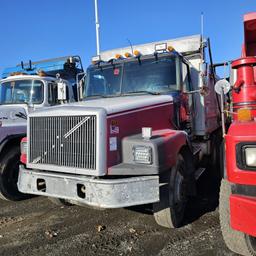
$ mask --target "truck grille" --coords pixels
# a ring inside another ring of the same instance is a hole
[[[75,116],[43,117],[30,117],[30,125],[29,129],[30,136],[29,163],[54,165],[77,168],[89,169],[96,170],[96,115],[88,115],[86,116]]]

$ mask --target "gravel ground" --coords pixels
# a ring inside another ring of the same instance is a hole
[[[202,179],[199,189],[199,194],[197,198],[191,199],[188,207],[184,225],[182,228],[170,230],[161,227],[156,224],[153,218],[150,205],[125,209],[105,210],[98,210],[76,206],[57,206],[51,203],[47,198],[39,197],[35,197],[31,199],[19,202],[12,202],[0,201],[0,256],[29,255],[33,256],[58,255],[159,255],[163,256],[190,255],[194,256],[199,255],[211,256],[212,255],[235,255],[228,250],[223,242],[220,230],[218,216],[216,190]]]

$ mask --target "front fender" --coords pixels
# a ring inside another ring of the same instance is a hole
[[[17,135],[11,135],[5,138],[6,139],[2,141],[0,145],[0,156],[1,154],[6,148],[6,146],[10,144],[11,145],[15,144],[14,141],[19,140],[18,146],[19,144],[20,146],[20,142],[22,138],[26,136],[26,134],[21,134]]]
[[[108,170],[108,175],[146,175],[157,174],[166,170],[175,165],[177,158],[178,154],[183,146],[187,145],[188,138],[187,134],[183,131],[179,131],[170,129],[166,129],[162,130],[158,130],[154,131],[150,140],[143,139],[141,134],[138,134],[124,138],[122,142],[122,163],[111,167]],[[152,151],[152,164],[149,165],[145,164],[137,164],[134,162],[133,149],[136,146],[144,146],[151,147]]]
[[[226,136],[226,159],[227,177],[230,182],[238,184],[249,185],[256,185],[256,174],[255,170],[251,170],[248,168],[242,166],[241,167],[239,163],[243,157],[243,153],[239,145],[243,144],[244,145],[254,145],[256,148],[256,122],[255,121],[251,122],[236,122],[232,123]]]

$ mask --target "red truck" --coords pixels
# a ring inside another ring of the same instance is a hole
[[[237,253],[245,256],[256,255],[256,66],[256,12],[244,15],[244,43],[242,51],[242,58],[232,61],[232,72],[236,78],[232,89],[232,106],[231,110],[232,116],[232,122],[225,137],[225,142],[226,152],[225,156],[226,160],[224,178],[222,181],[220,191],[220,203],[219,207],[221,228],[224,240],[229,249]]]
[[[58,204],[67,202],[104,208],[114,208],[153,203],[155,219],[159,225],[171,228],[181,226],[188,197],[195,194],[195,182],[209,162],[216,163],[218,147],[222,137],[218,97],[214,90],[215,77],[211,60],[211,53],[209,40],[205,40],[199,35],[105,51],[95,58],[86,73],[86,83],[84,91],[84,101],[73,104],[69,104],[31,113],[28,118],[27,142],[23,140],[21,147],[23,165],[20,166],[18,185],[19,190],[24,193],[42,195],[53,198]]]

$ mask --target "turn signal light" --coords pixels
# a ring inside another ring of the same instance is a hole
[[[26,164],[27,160],[27,137],[26,137],[22,139],[20,144],[20,148],[21,152],[20,159],[21,163]]]
[[[137,50],[135,50],[134,53],[135,56],[137,57],[141,56],[141,53]]]
[[[152,128],[150,127],[142,127],[142,135],[143,139],[148,140],[152,137]]]
[[[238,121],[244,122],[253,120],[252,113],[251,109],[243,108],[242,109],[238,109],[237,113],[237,117]]]
[[[167,47],[169,48],[167,48],[169,52],[171,52],[175,50],[174,47],[170,46]]]

